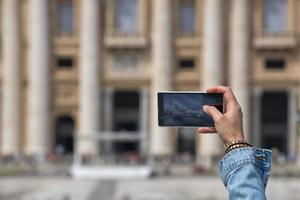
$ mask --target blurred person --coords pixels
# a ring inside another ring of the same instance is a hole
[[[198,133],[218,133],[224,144],[225,148],[225,154],[219,163],[218,168],[219,174],[225,186],[229,193],[229,199],[234,200],[238,199],[249,200],[266,199],[265,194],[265,190],[271,168],[271,151],[269,150],[252,147],[249,143],[245,141],[243,129],[242,114],[241,108],[232,91],[229,87],[217,86],[207,90],[208,93],[223,93],[224,97],[224,102],[225,108],[223,114],[213,106],[204,105],[203,108],[204,112],[211,116],[214,121],[215,127],[204,127],[198,128]]]

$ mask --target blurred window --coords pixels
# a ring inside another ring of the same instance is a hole
[[[179,10],[179,21],[180,33],[183,34],[193,34],[195,30],[195,1],[193,0],[182,0],[180,1]]]
[[[116,1],[116,5],[115,22],[117,32],[122,33],[133,33],[137,32],[138,26],[138,0],[114,0]]]
[[[68,35],[73,33],[74,29],[74,19],[73,21],[74,15],[74,8],[72,2],[73,1],[63,1],[58,4],[58,30],[60,34],[66,34]]]
[[[266,32],[275,33],[282,32],[286,30],[287,16],[287,1],[285,0],[264,0],[264,28]]]
[[[113,66],[114,70],[119,71],[123,71],[129,72],[136,71],[138,67],[138,61],[139,63],[138,54],[131,52],[118,52],[114,54],[113,59]]]
[[[179,60],[179,67],[182,69],[193,69],[195,66],[195,62],[193,58],[183,58]]]
[[[57,60],[57,66],[60,68],[72,68],[73,66],[73,59],[70,57],[58,57]]]
[[[265,67],[268,69],[284,69],[285,67],[285,60],[281,59],[267,59],[265,62]]]

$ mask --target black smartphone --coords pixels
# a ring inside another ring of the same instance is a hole
[[[214,125],[213,119],[202,110],[203,105],[208,105],[215,106],[219,111],[223,113],[223,94],[219,93],[183,92],[158,92],[158,120],[159,126],[197,127],[213,127]]]

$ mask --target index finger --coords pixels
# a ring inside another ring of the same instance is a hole
[[[237,100],[234,95],[230,87],[220,86],[217,86],[207,89],[207,92],[210,93],[223,93],[225,102],[234,102],[238,104]]]

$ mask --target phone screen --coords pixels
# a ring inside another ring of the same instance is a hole
[[[213,127],[214,125],[213,119],[202,110],[203,105],[211,105],[216,107],[219,111],[223,113],[223,94],[217,93],[210,93],[188,92],[158,92],[158,114],[159,126],[195,126],[197,127],[202,126]]]

